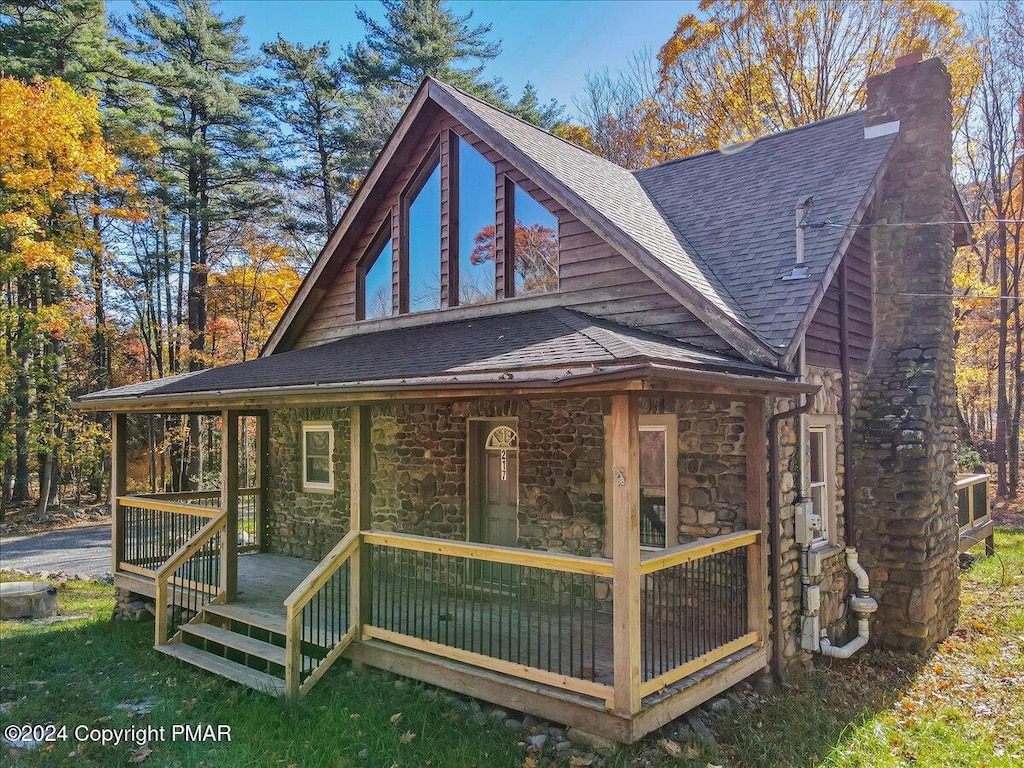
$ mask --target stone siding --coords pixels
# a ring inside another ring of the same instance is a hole
[[[300,409],[271,409],[269,420],[270,470],[268,474],[268,508],[267,513],[268,549],[275,553],[316,560],[321,560],[349,530],[350,444],[350,413],[348,407],[316,407]],[[305,491],[302,482],[302,422],[330,421],[334,428],[334,493]]]
[[[467,539],[466,454],[470,419],[484,418],[515,418],[519,441],[519,546],[597,556],[602,553],[604,530],[604,437],[603,416],[610,408],[608,401],[597,398],[474,401],[377,406],[372,409],[373,473],[372,509],[375,528],[462,540]]]
[[[740,402],[726,402],[705,398],[640,398],[639,411],[641,415],[676,413],[678,434],[676,462],[678,477],[678,518],[674,521],[675,535],[670,527],[670,546],[739,530],[746,526],[746,469],[744,423],[744,405]]]
[[[953,231],[950,225],[939,226],[876,228],[870,231],[878,292],[875,311],[876,345],[856,417],[854,455],[856,463],[857,543],[880,607],[873,623],[873,638],[883,646],[920,652],[929,651],[953,629],[958,609],[957,524],[953,489],[955,474],[955,401],[952,304],[931,297],[952,292]],[[950,77],[940,61],[934,58],[868,80],[868,124],[898,119],[900,126],[882,192],[874,211],[875,221],[910,222],[952,220],[953,206]]]

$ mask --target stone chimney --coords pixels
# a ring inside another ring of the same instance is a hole
[[[867,131],[888,132],[900,121],[889,164],[870,217],[876,227],[871,230],[875,292],[874,314],[875,344],[853,425],[857,545],[871,580],[871,592],[880,605],[871,634],[880,646],[920,652],[929,650],[952,631],[958,611],[958,529],[954,499],[955,459],[953,452],[955,403],[953,338],[952,282],[953,230],[949,222],[953,217],[951,81],[942,61],[914,54],[898,59],[896,68],[867,80]]]

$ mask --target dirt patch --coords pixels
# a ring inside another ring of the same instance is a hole
[[[46,520],[41,521],[36,518],[36,506],[33,502],[8,508],[5,513],[3,523],[0,523],[0,535],[7,537],[20,536],[73,527],[84,524],[103,523],[110,523],[109,505],[105,503],[62,504],[58,507],[51,507],[48,511]]]
[[[1015,497],[1011,498],[1004,498],[996,497],[992,511],[992,517],[996,525],[1000,527],[1018,531],[1024,531],[1024,490]]]

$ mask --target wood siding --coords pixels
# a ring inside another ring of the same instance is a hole
[[[869,238],[863,230],[854,236],[845,256],[847,272],[847,294],[851,369],[861,372],[866,371],[872,348],[873,327],[872,264]],[[840,368],[840,279],[838,271],[824,297],[806,333],[806,359],[808,364],[836,368]]]
[[[356,265],[369,246],[386,217],[393,212],[393,253],[400,253],[400,238],[404,235],[398,217],[401,195],[437,136],[441,134],[442,180],[441,215],[441,264],[442,308],[451,307],[450,246],[457,237],[457,195],[450,189],[448,159],[454,136],[461,136],[494,165],[497,202],[496,239],[498,297],[503,298],[508,290],[503,268],[505,245],[505,200],[512,187],[506,181],[518,184],[556,217],[559,224],[559,291],[550,295],[550,303],[683,340],[714,350],[727,351],[730,346],[614,248],[583,224],[531,180],[448,114],[439,111],[411,141],[412,147],[401,155],[404,165],[382,193],[376,196],[376,206],[363,220],[359,234],[347,239],[352,248],[337,251],[333,256],[339,263],[335,275],[302,329],[296,333],[292,348],[311,346],[340,338],[344,327],[356,321]],[[396,306],[399,290],[399,261],[396,257],[393,278]],[[424,313],[431,323],[444,318],[435,313]],[[477,308],[483,313],[492,304]]]

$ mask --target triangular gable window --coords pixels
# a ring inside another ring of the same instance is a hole
[[[416,312],[441,309],[441,168],[436,149],[430,155],[405,197],[404,213],[407,229],[405,259],[405,266],[402,271],[403,276],[407,275],[407,297],[403,304],[403,311]]]
[[[515,233],[512,250],[512,259],[515,296],[556,291],[558,287],[558,220],[519,185],[514,185],[513,208]]]
[[[509,176],[522,180],[519,174],[498,171],[485,145],[473,136],[448,129],[435,136],[390,214],[397,218],[393,241],[390,220],[381,230],[357,269],[356,319],[379,319],[397,314],[424,312],[558,290],[558,218]]]
[[[359,264],[357,286],[357,318],[362,319],[377,319],[393,316],[393,256],[392,241],[389,235],[391,226],[389,218],[381,229],[368,254]]]

